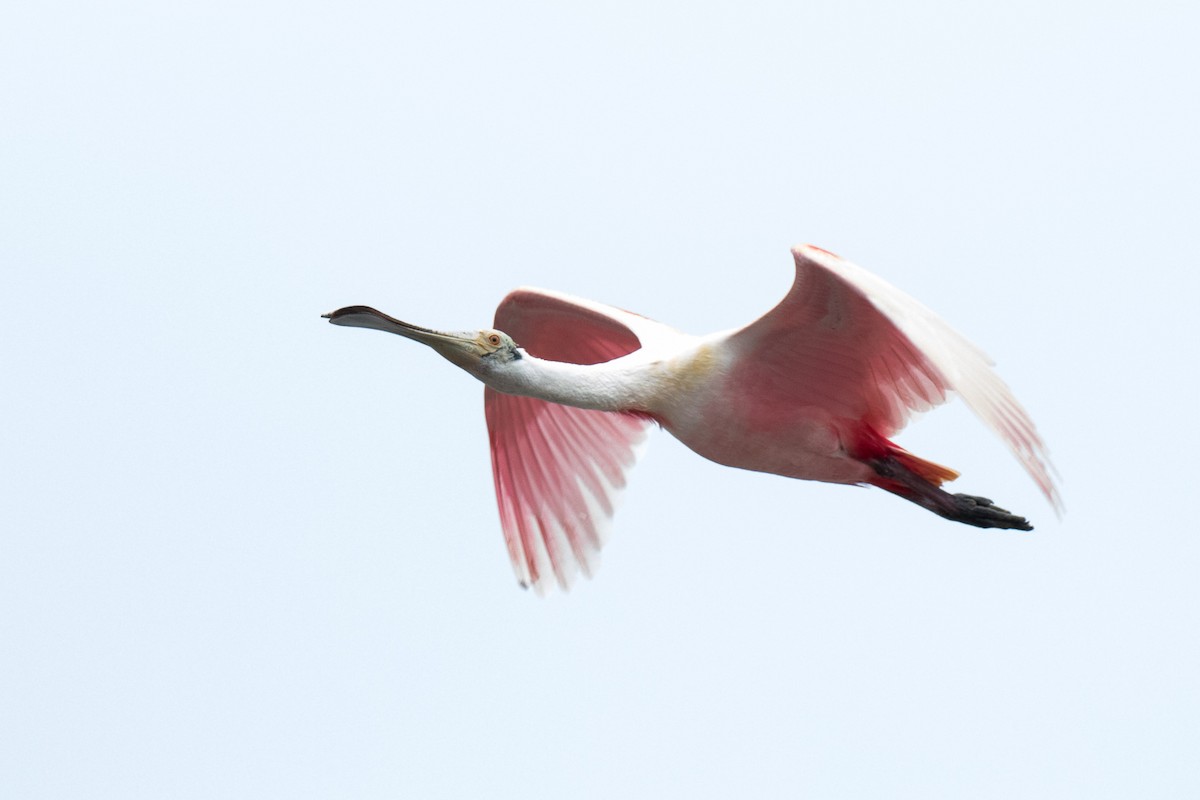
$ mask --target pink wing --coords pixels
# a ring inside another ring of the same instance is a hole
[[[566,590],[578,570],[590,578],[598,564],[600,551],[605,542],[617,495],[625,484],[625,474],[633,465],[650,421],[629,415],[573,408],[537,399],[499,393],[489,387],[485,389],[485,413],[488,426],[497,499],[507,548],[519,581],[544,594],[553,578]],[[637,330],[646,331],[657,324],[614,308],[542,290],[525,288],[510,293],[497,308],[494,327],[509,334],[526,352],[544,359],[582,364],[605,362],[642,348]]]
[[[886,438],[901,430],[913,412],[925,410],[945,401],[947,391],[956,391],[979,417],[1006,442],[1055,509],[1061,511],[1060,498],[1052,478],[1045,448],[1030,417],[991,367],[991,360],[924,305],[864,269],[820,248],[807,245],[795,248],[796,277],[791,291],[777,307],[733,336],[730,343],[747,356],[733,376],[751,396],[775,402],[818,406],[837,416],[865,422]]]

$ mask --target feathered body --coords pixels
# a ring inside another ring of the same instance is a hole
[[[520,581],[544,591],[553,576],[565,589],[577,571],[594,572],[618,495],[649,425],[657,422],[697,454],[723,465],[816,481],[876,485],[951,519],[978,526],[1029,529],[1025,520],[979,497],[947,494],[938,487],[958,473],[903,451],[889,440],[914,413],[936,406],[954,390],[1010,447],[1056,509],[1061,507],[1043,445],[1029,417],[995,373],[987,357],[921,304],[870,273],[818,247],[795,248],[796,276],[791,292],[773,310],[744,328],[695,337],[630,312],[555,292],[529,288],[514,290],[496,310],[495,331],[446,335],[403,323],[365,307],[351,307],[328,315],[334,323],[381,329],[423,341],[483,381],[497,498],[509,553]]]

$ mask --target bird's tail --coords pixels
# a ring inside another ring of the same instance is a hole
[[[889,442],[888,455],[895,461],[897,465],[935,487],[940,487],[943,483],[953,481],[959,477],[960,473],[950,468],[919,457]]]

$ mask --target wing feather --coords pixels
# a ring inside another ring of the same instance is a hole
[[[905,425],[912,414],[943,403],[951,390],[959,394],[975,414],[1003,439],[1057,511],[1062,507],[1045,447],[1032,420],[992,368],[993,361],[924,305],[860,267],[822,249],[807,245],[795,248],[796,276],[790,293],[771,312],[733,335],[731,342],[750,357],[741,359],[735,375],[760,402],[819,406],[837,416],[866,423],[883,436],[892,436]]]
[[[485,414],[488,426],[497,501],[508,552],[519,581],[543,594],[554,583],[568,590],[578,572],[590,578],[599,565],[599,553],[606,539],[617,496],[625,485],[625,474],[635,463],[650,422],[633,416],[564,406],[533,398],[507,395],[485,387]],[[601,363],[640,349],[643,336],[653,335],[659,323],[611,307],[545,290],[522,288],[511,293],[496,310],[495,327],[509,334],[525,350],[538,358],[583,364]]]

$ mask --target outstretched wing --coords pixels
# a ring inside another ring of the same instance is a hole
[[[779,398],[781,402],[820,407],[838,416],[864,421],[885,437],[901,429],[912,414],[944,402],[947,391],[956,391],[979,417],[1005,441],[1057,511],[1062,505],[1051,475],[1046,450],[1031,419],[993,369],[991,360],[924,305],[863,268],[812,245],[793,248],[797,273],[791,291],[776,308],[732,336],[731,343],[748,357],[739,359],[734,377],[754,396]]]
[[[631,415],[574,408],[527,397],[504,394],[485,388],[485,413],[488,426],[496,494],[508,551],[519,581],[544,593],[554,579],[567,590],[578,571],[590,578],[597,566],[619,491],[625,486],[625,474],[634,464],[650,422]],[[603,363],[642,348],[642,337],[661,326],[637,315],[604,305],[540,289],[524,288],[510,292],[497,309],[494,327],[510,335],[527,352],[542,359],[583,364]]]

